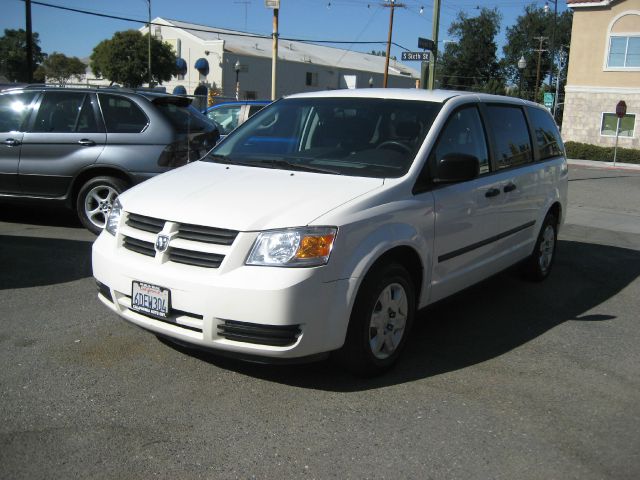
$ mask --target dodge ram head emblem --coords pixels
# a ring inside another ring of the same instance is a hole
[[[169,244],[169,236],[161,234],[159,235],[158,235],[156,239],[155,246],[156,251],[160,253],[164,253],[167,249]]]

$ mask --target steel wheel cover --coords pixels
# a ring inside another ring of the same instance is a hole
[[[542,273],[546,273],[550,267],[553,257],[555,245],[555,231],[552,225],[547,225],[544,231],[542,236],[542,240],[540,244],[539,259],[539,265]]]
[[[98,185],[90,190],[85,197],[84,206],[84,214],[95,227],[104,228],[108,216],[112,208],[114,202],[118,195],[118,193],[113,187],[106,185]]]
[[[382,360],[390,357],[397,349],[404,335],[408,313],[408,300],[404,287],[398,283],[392,283],[385,287],[380,294],[374,306],[371,317],[368,332],[369,343],[372,353],[377,359]]]

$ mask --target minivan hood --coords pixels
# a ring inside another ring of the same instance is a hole
[[[355,198],[383,185],[383,179],[375,178],[354,177],[276,169],[239,166],[199,161],[155,177],[123,193],[120,198],[125,211],[171,221],[244,231],[251,231],[307,225],[323,214]]]

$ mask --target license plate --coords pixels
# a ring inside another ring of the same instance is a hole
[[[142,282],[132,281],[132,287],[131,308],[135,311],[148,315],[164,318],[168,317],[170,309],[170,290],[162,287]]]

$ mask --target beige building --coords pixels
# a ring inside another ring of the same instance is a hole
[[[567,84],[565,88],[565,104],[562,131],[564,140],[609,146],[614,145],[617,125],[616,106],[621,99],[627,104],[627,114],[620,122],[619,147],[640,148],[640,0],[567,0],[567,4],[574,12]]]

